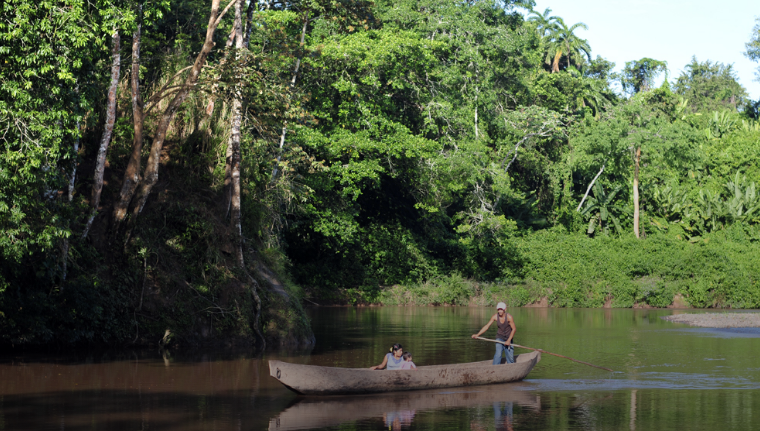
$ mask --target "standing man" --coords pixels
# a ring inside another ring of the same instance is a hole
[[[495,320],[497,323],[497,335],[496,352],[493,361],[493,365],[501,364],[502,355],[506,354],[506,363],[514,363],[514,349],[511,343],[516,331],[516,327],[512,316],[506,312],[506,304],[500,301],[497,305],[497,313],[493,315],[487,324],[476,334],[472,335],[472,338],[475,339],[479,337],[488,330]]]

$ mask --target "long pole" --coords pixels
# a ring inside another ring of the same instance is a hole
[[[514,346],[520,348],[536,351],[547,354],[559,357],[573,361],[579,363],[608,371],[614,372],[614,370],[589,363],[558,354],[550,352],[540,349],[528,347],[513,343],[510,343]],[[489,339],[481,337],[476,338],[480,340],[498,343],[506,345],[506,343],[498,340]]]

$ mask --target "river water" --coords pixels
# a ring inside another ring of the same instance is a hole
[[[298,397],[269,376],[267,360],[276,359],[308,364],[363,368],[378,364],[391,344],[401,342],[419,366],[491,359],[494,345],[469,339],[491,316],[492,309],[460,307],[373,307],[365,308],[320,308],[309,310],[318,343],[312,351],[270,351],[256,355],[246,352],[179,353],[168,351],[118,351],[71,354],[1,356],[0,361],[0,430],[278,430],[301,429],[357,430],[398,429],[421,430],[647,430],[654,429],[729,430],[760,429],[760,329],[695,329],[661,320],[673,310],[635,310],[522,308],[510,309],[517,326],[516,343],[540,348],[616,370],[612,373],[545,354],[526,380],[515,384],[396,394],[320,398]],[[495,334],[495,325],[485,336]]]

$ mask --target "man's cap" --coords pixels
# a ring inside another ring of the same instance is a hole
[[[506,304],[503,302],[499,302],[497,305],[497,312],[499,309],[503,309],[506,310]]]

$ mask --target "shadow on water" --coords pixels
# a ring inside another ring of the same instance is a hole
[[[29,352],[7,353],[0,355],[0,364],[49,363],[64,365],[102,364],[129,361],[169,361],[173,363],[190,363],[224,361],[259,358],[263,357],[266,352],[250,349],[240,349],[196,350],[160,348],[144,349],[111,349],[80,351],[67,351],[55,353],[41,352]],[[283,348],[274,351],[280,354],[284,353],[299,356],[308,355],[313,350],[313,346],[296,348]]]
[[[7,359],[0,364],[0,430],[73,430],[88,429],[121,430],[158,429],[167,430],[230,430],[267,428],[270,415],[288,406],[295,397],[268,376],[268,363],[260,358],[247,358],[239,352],[211,352],[195,355],[166,356],[168,352],[137,354],[124,355],[130,360],[117,360],[114,355],[79,357],[75,355],[62,357],[36,356]],[[270,355],[287,358],[291,353],[283,352]]]
[[[170,430],[207,430],[212,429],[229,430],[238,429],[255,430],[267,428],[267,419],[261,415],[261,411],[277,411],[288,406],[288,400],[268,397],[256,397],[248,390],[211,394],[193,394],[182,392],[173,392],[129,390],[111,390],[66,391],[0,396],[0,430],[88,430],[97,429],[118,431],[151,429]]]

